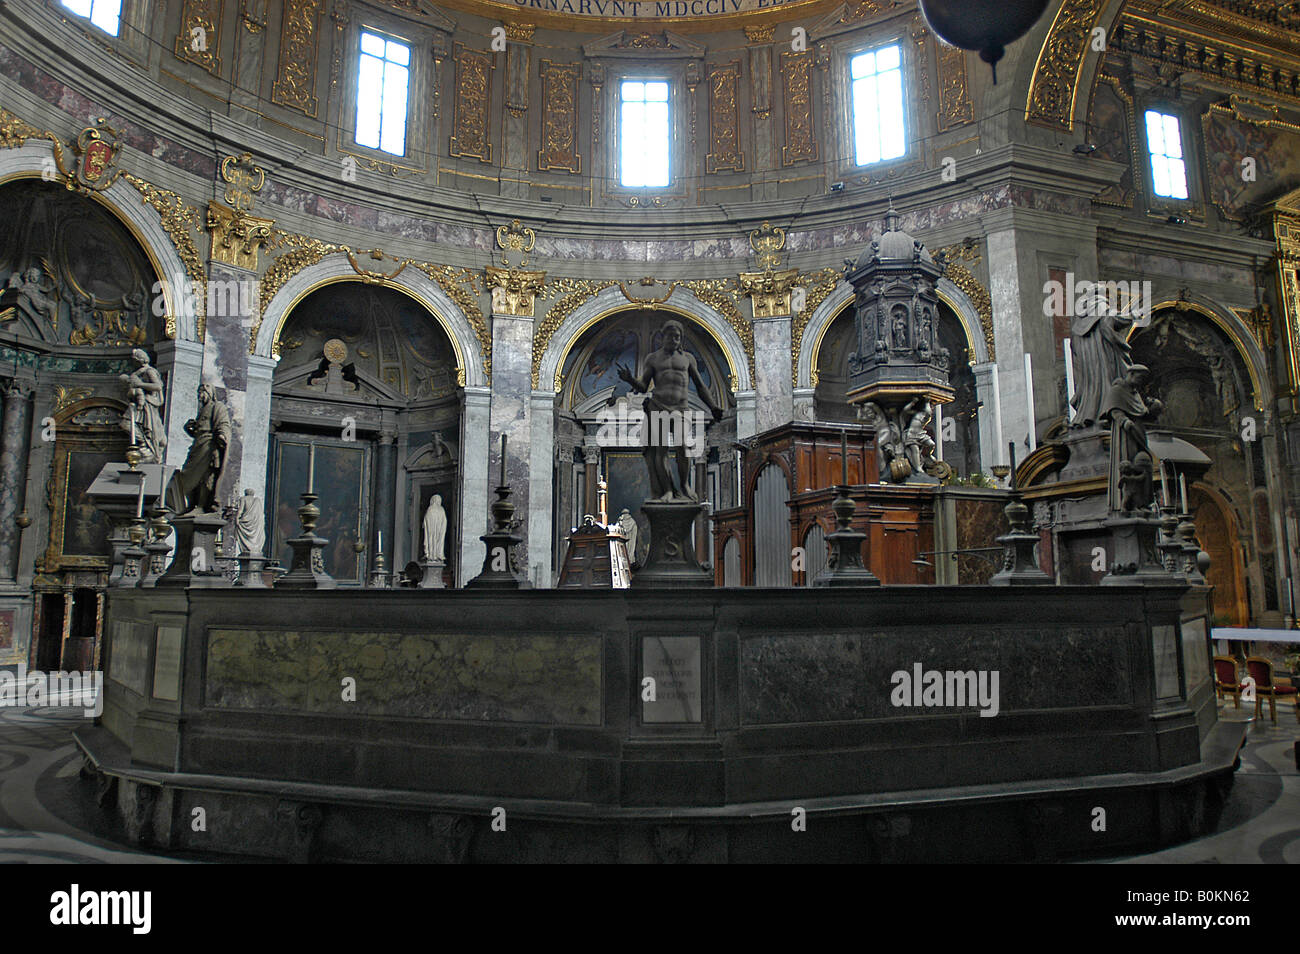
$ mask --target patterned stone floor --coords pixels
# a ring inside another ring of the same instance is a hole
[[[0,863],[179,863],[177,859],[134,851],[96,834],[79,775],[81,760],[69,733],[86,719],[79,708],[0,709]],[[1252,724],[1237,776],[1217,834],[1159,852],[1114,860],[1124,863],[1300,863],[1300,780],[1293,749],[1300,732],[1292,707],[1280,708],[1276,728],[1266,718]],[[1248,711],[1221,710],[1224,719],[1246,719]]]

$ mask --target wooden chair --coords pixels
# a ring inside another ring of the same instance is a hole
[[[1237,709],[1241,708],[1241,685],[1239,681],[1238,664],[1234,657],[1216,654],[1213,658],[1216,694],[1220,700],[1230,694],[1233,698]]]
[[[1296,703],[1297,686],[1278,686],[1273,679],[1273,665],[1267,658],[1259,656],[1249,656],[1246,661],[1247,672],[1255,681],[1256,706],[1255,711],[1256,718],[1260,717],[1263,698],[1267,696],[1269,701],[1271,721],[1276,726],[1276,699],[1280,697],[1287,698]],[[1300,722],[1300,703],[1296,707],[1297,722]]]

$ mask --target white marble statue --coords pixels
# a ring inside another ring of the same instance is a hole
[[[235,517],[235,528],[239,555],[261,556],[265,540],[264,515],[261,504],[252,488],[246,488],[237,505]]]
[[[118,377],[127,385],[128,407],[123,416],[123,428],[132,433],[132,443],[141,448],[143,462],[163,462],[167,443],[162,413],[165,402],[164,384],[161,375],[150,363],[147,354],[141,349],[136,348],[130,353],[138,368],[129,375],[123,374]]]
[[[623,508],[617,522],[618,526],[627,539],[627,549],[630,561],[635,562],[638,531],[638,526],[634,518],[627,508]]]
[[[441,495],[433,494],[423,519],[423,554],[426,562],[445,562],[444,545],[447,526],[447,519],[445,511],[441,505]]]

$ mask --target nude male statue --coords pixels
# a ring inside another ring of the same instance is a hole
[[[696,358],[682,348],[684,330],[681,322],[671,319],[662,326],[663,346],[646,357],[644,373],[638,378],[620,363],[617,368],[620,377],[635,393],[648,392],[643,408],[648,417],[647,437],[644,453],[649,471],[652,499],[666,501],[678,496],[685,499],[698,499],[689,489],[688,478],[690,462],[686,453],[685,431],[687,427],[689,383],[693,381],[702,400],[709,408],[715,421],[721,419],[724,411],[714,403],[699,373]],[[676,494],[668,459],[674,446],[680,447],[675,459],[680,495]],[[680,442],[668,437],[669,428],[662,425],[676,422]]]

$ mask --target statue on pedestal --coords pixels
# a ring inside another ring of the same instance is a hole
[[[147,463],[163,463],[167,440],[162,419],[162,410],[165,400],[164,387],[161,375],[150,363],[147,354],[141,349],[136,348],[131,354],[138,367],[129,375],[123,374],[118,377],[127,385],[128,407],[123,416],[122,427],[133,434],[133,444],[140,447],[142,452],[141,461]]]
[[[696,496],[689,490],[688,477],[690,462],[687,456],[685,435],[688,425],[688,385],[692,380],[702,400],[709,408],[715,421],[722,417],[723,410],[714,404],[700,375],[695,357],[682,348],[684,329],[680,322],[672,318],[662,326],[663,346],[646,357],[645,372],[638,378],[620,363],[617,368],[620,378],[629,384],[634,393],[649,392],[643,406],[647,417],[645,456],[649,470],[652,500],[661,501],[677,499],[696,500]],[[679,447],[676,463],[678,490],[674,491],[674,483],[668,461],[672,447]]]
[[[447,519],[445,511],[441,505],[442,497],[435,493],[431,498],[423,518],[423,557],[426,562],[445,562],[444,550]]]
[[[232,426],[229,411],[215,399],[215,394],[211,385],[203,384],[198,389],[199,408],[196,417],[185,423],[184,431],[193,438],[185,462],[173,478],[169,491],[169,504],[175,513],[209,513],[218,511],[217,495],[218,486],[226,465],[228,449],[232,438]]]
[[[265,541],[264,514],[261,504],[252,488],[246,488],[236,507],[235,518],[236,541],[239,555],[261,556]]]
[[[1071,427],[1084,429],[1101,423],[1102,409],[1112,383],[1123,377],[1131,362],[1131,349],[1127,341],[1127,333],[1133,322],[1133,316],[1112,314],[1104,296],[1097,296],[1071,321],[1071,335],[1073,342],[1075,395],[1071,403],[1076,412]]]
[[[627,550],[629,559],[632,563],[636,563],[636,549],[639,529],[635,519],[627,508],[623,508],[617,522],[618,526],[623,533],[627,540]]]

